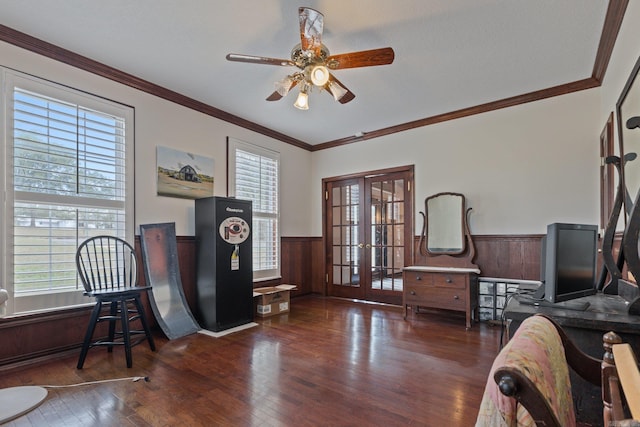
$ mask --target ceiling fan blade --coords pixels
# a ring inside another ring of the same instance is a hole
[[[339,69],[374,66],[391,64],[393,62],[395,54],[391,47],[377,49],[333,55],[329,56],[326,61],[327,67],[334,70]]]
[[[282,59],[265,57],[249,55],[230,53],[226,55],[226,59],[230,61],[251,63],[281,66],[297,66],[293,61],[286,59]]]
[[[342,104],[346,104],[355,98],[355,95],[334,76],[330,74],[329,81],[325,84],[324,88],[334,97],[334,99]]]
[[[278,91],[274,91],[270,96],[265,99],[268,101],[276,101],[282,99],[283,97]]]
[[[320,53],[322,45],[323,21],[324,17],[323,14],[314,9],[300,6],[299,11],[300,34],[301,40],[301,47],[303,51],[312,51],[317,55]]]

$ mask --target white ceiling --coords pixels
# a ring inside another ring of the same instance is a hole
[[[285,0],[0,0],[0,24],[44,40],[242,118],[312,145],[323,143],[564,84],[591,78],[608,2],[577,0],[309,0],[304,2]],[[324,14],[323,42],[333,54],[391,46],[395,51],[395,62],[390,65],[334,71],[335,76],[357,96],[351,103],[341,105],[326,93],[311,93],[309,111],[300,111],[293,107],[295,92],[276,102],[264,101],[274,90],[274,83],[294,70],[288,67],[229,62],[224,57],[229,52],[288,59],[293,46],[299,42],[298,6],[313,7]]]

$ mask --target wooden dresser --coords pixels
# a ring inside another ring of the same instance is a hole
[[[407,315],[407,307],[411,306],[417,312],[419,307],[435,309],[441,309],[466,312],[466,328],[470,329],[472,319],[478,321],[478,277],[480,270],[472,268],[420,266],[411,266],[403,268],[403,308],[405,320]]]

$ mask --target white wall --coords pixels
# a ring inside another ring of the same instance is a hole
[[[304,150],[214,118],[111,81],[29,52],[0,41],[0,65],[60,83],[135,107],[135,161],[136,225],[161,222],[175,222],[177,235],[193,235],[195,231],[194,220],[194,202],[190,200],[156,196],[156,147],[160,145],[214,158],[214,193],[218,196],[226,196],[226,137],[230,136],[277,151],[281,153],[281,189],[283,194],[281,202],[282,236],[304,236],[309,234],[310,214],[308,199],[308,190],[312,185],[310,180],[311,154]]]
[[[332,149],[315,152],[313,156],[313,183],[323,178],[350,173],[410,164],[415,164],[416,235],[422,227],[418,211],[424,210],[424,198],[440,191],[462,192],[468,198],[468,206],[473,208],[469,223],[473,234],[531,234],[544,233],[549,222],[599,223],[599,160],[598,145],[601,123],[597,120],[599,112],[599,90],[594,89],[416,129],[410,131]],[[313,234],[321,234],[321,196],[318,184],[312,190]]]

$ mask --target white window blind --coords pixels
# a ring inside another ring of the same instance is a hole
[[[252,201],[252,207],[253,223],[252,228],[254,280],[268,279],[280,277],[280,242],[279,219],[279,153],[237,140],[229,138],[229,196]]]
[[[86,238],[100,234],[116,235],[132,242],[133,236],[133,142],[126,134],[133,121],[132,109],[30,77],[5,72],[5,91],[7,111],[3,114],[7,124],[6,141],[5,176],[8,202],[5,206],[3,249],[9,261],[4,265],[3,274],[10,295],[9,314],[57,308],[92,302],[82,295],[82,286],[77,277],[75,261],[76,248]]]

